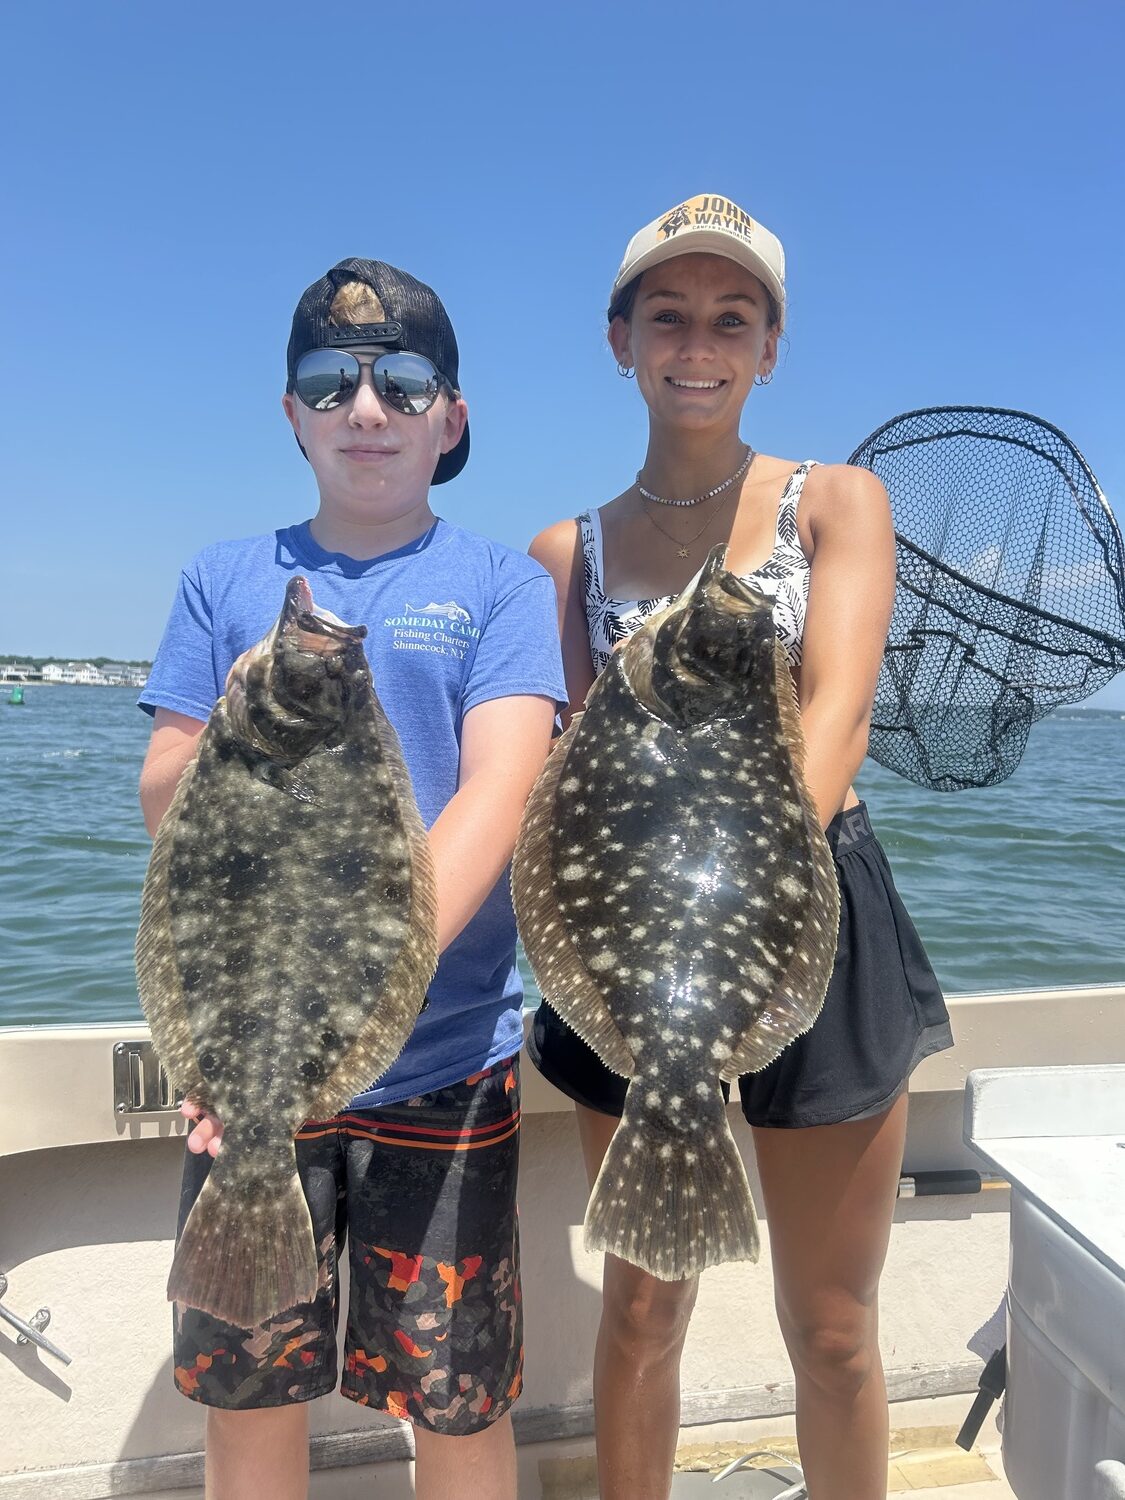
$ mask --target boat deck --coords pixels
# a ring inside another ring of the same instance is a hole
[[[892,1432],[888,1497],[909,1496],[911,1500],[1016,1500],[1002,1470],[999,1433],[992,1417],[986,1422],[971,1453],[957,1447],[954,1439],[971,1400],[959,1395],[910,1405],[911,1410],[892,1411],[896,1423],[904,1417],[927,1424],[914,1427],[896,1426]],[[765,1500],[776,1491],[740,1472],[715,1484],[711,1481],[736,1458],[766,1448],[784,1457],[796,1454],[791,1422],[779,1425],[753,1422],[681,1429],[671,1500]],[[585,1437],[522,1445],[518,1450],[519,1500],[599,1500],[592,1438]],[[413,1464],[404,1459],[370,1468],[343,1468],[312,1473],[310,1500],[349,1500],[376,1485],[381,1500],[410,1500],[413,1495]],[[176,1500],[202,1500],[202,1491],[180,1492]]]

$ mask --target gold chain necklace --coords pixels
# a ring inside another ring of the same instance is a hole
[[[642,511],[657,531],[676,546],[678,558],[687,559],[690,555],[690,549],[703,535],[729,500],[729,494],[708,517],[701,528],[692,536],[686,539],[679,538],[666,531],[664,527],[657,522],[654,516],[642,502]]]

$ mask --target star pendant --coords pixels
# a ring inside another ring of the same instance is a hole
[[[689,550],[685,547],[680,547],[678,551],[678,557],[685,559],[689,557]]]

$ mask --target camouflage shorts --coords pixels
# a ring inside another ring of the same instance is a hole
[[[291,1404],[315,1398],[336,1388],[340,1288],[337,1262],[348,1242],[350,1280],[342,1395],[445,1435],[463,1435],[483,1429],[512,1406],[522,1383],[522,1315],[515,1197],[520,1113],[518,1059],[509,1059],[458,1084],[388,1107],[343,1113],[326,1122],[307,1122],[297,1136],[297,1159],[319,1247],[320,1288],[316,1297],[252,1329],[240,1329],[177,1303],[174,1316],[174,1376],[180,1392],[206,1405],[236,1410]],[[210,1156],[187,1154],[180,1207],[181,1228],[209,1170]]]

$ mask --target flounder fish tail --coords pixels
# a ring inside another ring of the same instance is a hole
[[[643,1085],[635,1082],[628,1092],[623,1118],[609,1145],[588,1206],[585,1224],[586,1248],[607,1251],[665,1281],[695,1276],[707,1266],[735,1260],[756,1261],[760,1250],[757,1222],[744,1165],[728,1126],[724,1102],[717,1084],[701,1084],[713,1101],[691,1112],[698,1126],[689,1132],[676,1127],[670,1117],[672,1100],[655,1104],[633,1102]]]
[[[248,1200],[244,1188],[235,1193],[233,1183],[229,1190],[234,1201],[227,1202],[219,1156],[188,1217],[175,1252],[167,1289],[168,1299],[195,1307],[239,1328],[252,1328],[292,1306],[313,1301],[319,1285],[315,1239],[308,1205],[296,1169],[286,1183],[265,1185]]]

